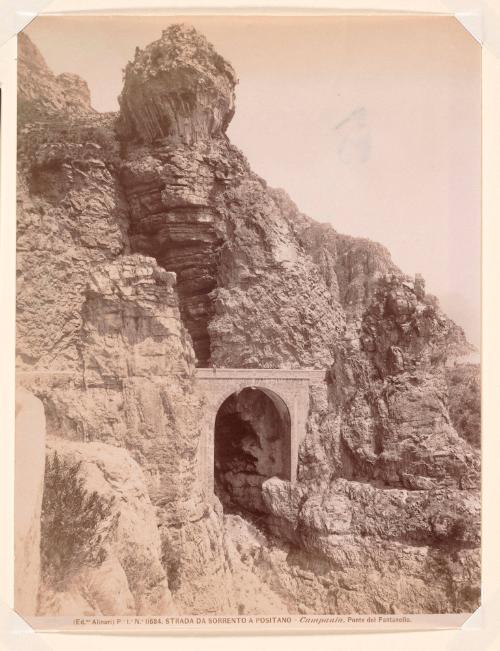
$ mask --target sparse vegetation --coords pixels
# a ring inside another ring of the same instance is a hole
[[[113,499],[106,498],[95,491],[90,492],[85,489],[83,479],[80,473],[81,462],[72,463],[60,458],[57,452],[47,458],[41,521],[41,553],[42,573],[45,579],[60,588],[74,571],[86,565],[95,566],[101,564],[106,558],[105,544],[116,523],[116,517],[112,516]]]

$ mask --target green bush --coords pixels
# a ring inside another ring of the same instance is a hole
[[[85,489],[83,478],[79,475],[81,462],[71,463],[66,460],[61,460],[56,452],[46,463],[41,520],[41,555],[42,575],[45,580],[61,588],[73,572],[84,566],[98,566],[106,559],[105,545],[116,525],[118,514],[112,518],[112,506],[114,499],[106,498],[95,491],[90,492]]]

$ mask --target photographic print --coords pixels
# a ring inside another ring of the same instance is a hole
[[[480,237],[481,215],[481,46],[454,17],[421,15],[229,16],[100,16],[39,16],[18,36],[15,579],[15,608],[36,628],[91,630],[101,628],[168,630],[252,627],[311,628],[460,625],[480,606]]]

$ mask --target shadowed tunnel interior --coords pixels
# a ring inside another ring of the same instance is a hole
[[[222,404],[217,413],[215,424],[215,491],[227,511],[243,509],[254,513],[265,512],[261,491],[262,483],[270,477],[277,476],[283,479],[290,479],[291,468],[290,431],[290,416],[287,406],[279,396],[268,389],[248,387],[228,397]]]

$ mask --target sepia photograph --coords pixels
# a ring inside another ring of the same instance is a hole
[[[37,16],[17,37],[17,216],[15,508],[15,610],[36,629],[202,630],[265,626],[269,629],[460,626],[481,603],[481,340],[481,45],[455,17],[431,15],[331,15],[320,16],[152,15]]]

